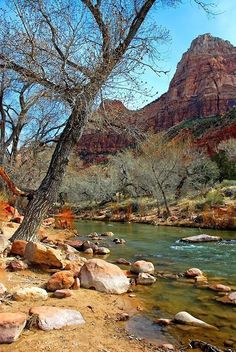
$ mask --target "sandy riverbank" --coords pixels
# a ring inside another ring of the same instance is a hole
[[[0,306],[0,312],[22,312],[27,313],[31,307],[40,305],[62,307],[81,311],[86,323],[81,326],[68,327],[58,330],[54,330],[47,332],[35,329],[31,330],[24,330],[19,339],[14,343],[7,345],[0,345],[0,352],[21,352],[44,351],[70,352],[74,351],[87,352],[122,352],[128,350],[133,352],[150,351],[156,350],[156,348],[136,339],[131,339],[125,329],[125,322],[117,321],[117,317],[122,313],[135,314],[140,308],[140,303],[135,297],[131,297],[127,294],[117,296],[80,288],[71,292],[74,294],[70,297],[61,299],[53,298],[52,295],[45,301],[30,302],[32,301],[18,302],[10,300],[2,303]],[[36,268],[32,267],[31,268],[20,272],[9,272],[4,270],[0,270],[0,282],[4,284],[10,293],[22,287],[33,287],[31,286],[43,287],[51,275]],[[51,228],[44,230],[49,238],[55,240],[66,238],[73,236],[73,232],[62,230],[56,230]],[[8,226],[4,227],[5,231],[9,237],[12,232],[17,226],[14,225],[14,229]]]

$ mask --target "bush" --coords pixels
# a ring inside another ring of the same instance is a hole
[[[208,192],[206,196],[205,204],[210,206],[219,205],[223,205],[224,203],[224,197],[222,193],[218,190],[213,190],[209,192]]]

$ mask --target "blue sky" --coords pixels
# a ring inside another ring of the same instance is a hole
[[[163,9],[159,12],[155,10],[156,19],[158,24],[170,29],[171,40],[168,44],[160,47],[163,59],[159,64],[161,68],[171,71],[166,76],[158,77],[150,72],[146,74],[145,81],[147,81],[149,86],[154,86],[154,91],[158,91],[158,94],[154,97],[147,98],[144,104],[153,100],[168,90],[169,83],[175,72],[177,63],[179,62],[183,54],[190,46],[192,40],[201,34],[210,33],[213,35],[229,41],[236,47],[236,0],[217,0],[216,2],[218,6],[216,10],[219,14],[213,16],[209,16],[201,9],[196,6],[193,1],[184,0],[182,5],[181,5],[176,8],[167,8]],[[140,101],[140,103],[136,102],[138,107],[144,103]],[[207,2],[212,2],[215,0],[210,0]]]

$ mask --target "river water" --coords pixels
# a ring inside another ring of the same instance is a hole
[[[234,348],[236,344],[236,306],[230,305],[224,305],[216,301],[217,294],[209,289],[195,286],[193,280],[183,279],[178,280],[158,278],[156,283],[151,286],[135,286],[135,293],[142,301],[145,308],[143,312],[133,317],[129,322],[127,327],[131,334],[141,338],[145,338],[153,342],[170,342],[184,344],[194,339],[200,339],[222,347],[225,340],[234,340]],[[178,241],[180,238],[205,233],[212,235],[219,235],[225,239],[236,240],[236,232],[228,231],[206,230],[145,225],[141,224],[109,223],[90,221],[81,221],[76,224],[81,236],[94,232],[101,233],[107,231],[112,231],[116,237],[126,239],[126,245],[117,245],[112,242],[112,238],[105,239],[102,244],[111,247],[111,253],[105,260],[112,261],[121,257],[131,261],[142,259],[153,262],[157,272],[172,273],[181,273],[192,267],[196,267],[202,270],[207,276],[210,284],[219,283],[229,285],[236,291],[236,241],[216,243],[185,244]],[[217,327],[217,330],[203,329],[184,326],[170,326],[162,328],[152,321],[158,318],[172,318],[178,311],[187,311],[194,316]],[[124,269],[128,268],[120,266]]]

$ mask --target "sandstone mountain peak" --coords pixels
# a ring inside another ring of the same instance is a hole
[[[222,49],[227,50],[231,50],[234,48],[233,46],[230,42],[217,37],[212,36],[210,33],[208,33],[200,35],[192,41],[189,51],[190,52],[197,55],[202,55],[200,54],[209,52],[209,55],[219,54],[222,53]]]
[[[193,40],[187,52],[183,54],[182,58],[178,64],[176,72],[170,83],[168,91],[159,98],[138,111],[130,111],[118,100],[113,101],[109,100],[103,103],[110,118],[114,118],[117,112],[127,121],[127,125],[131,123],[137,126],[142,126],[142,130],[158,132],[162,130],[166,130],[175,125],[185,120],[203,118],[211,116],[219,116],[236,106],[236,48],[228,41],[215,37],[208,33],[199,36]],[[97,152],[102,157],[133,144],[131,140],[123,135],[116,134],[112,131],[108,131],[95,136],[88,135],[83,137],[83,143],[80,149],[81,154],[86,153],[87,157],[94,158]]]
[[[184,120],[195,118],[199,118],[216,115],[221,115],[231,108],[236,105],[236,48],[230,42],[214,37],[209,34],[203,34],[194,39],[190,46],[189,50],[183,54],[182,58],[178,64],[176,72],[170,84],[168,92],[163,95],[157,100],[143,109],[143,113],[148,117],[148,121],[152,124],[152,128],[156,131],[167,129]]]

